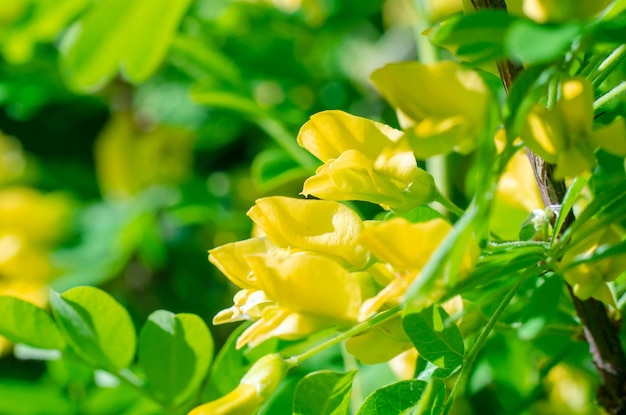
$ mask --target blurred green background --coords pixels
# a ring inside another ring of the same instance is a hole
[[[235,289],[207,260],[207,249],[250,236],[251,222],[244,214],[257,197],[273,194],[298,196],[304,179],[313,173],[319,162],[296,145],[297,129],[316,111],[338,109],[394,124],[395,116],[367,81],[371,71],[387,62],[415,58],[414,8],[411,1],[305,0],[245,1],[211,0],[101,0],[12,0],[0,2],[0,294],[16,295],[44,306],[48,286],[60,292],[78,285],[95,285],[107,290],[129,310],[138,329],[155,309],[198,314],[208,323],[216,312],[231,305]],[[15,358],[7,341],[0,343],[4,358],[0,359],[0,413],[120,413],[120,408],[133,412],[120,391],[113,400],[85,369],[58,362]],[[210,327],[218,350],[235,326]]]

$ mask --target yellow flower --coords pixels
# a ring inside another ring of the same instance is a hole
[[[237,340],[238,349],[247,344],[254,346],[269,338],[296,339],[320,330],[355,322],[361,303],[361,291],[368,288],[362,272],[350,272],[345,267],[362,268],[368,263],[369,253],[357,243],[358,233],[365,228],[360,218],[348,208],[335,202],[312,200],[303,200],[280,197],[272,197],[258,200],[255,206],[249,211],[249,215],[267,236],[228,244],[209,251],[209,260],[221,270],[230,281],[243,289],[235,295],[233,306],[218,313],[213,320],[215,324],[244,320],[255,321]]]
[[[216,400],[200,405],[188,413],[188,415],[250,415],[273,394],[286,374],[288,367],[283,358],[276,354],[268,354],[257,360],[241,380],[238,386],[232,391],[226,395]]]
[[[572,265],[576,261],[592,255],[600,248],[621,243],[624,233],[621,229],[614,225],[598,227],[596,220],[590,220],[581,227],[578,232],[583,233],[592,232],[588,236],[570,246],[561,261],[561,266],[564,270],[563,277],[573,288],[575,294],[583,300],[592,297],[611,305],[615,306],[614,299],[606,283],[614,280],[626,270],[626,254],[619,254],[597,261]]]
[[[407,138],[417,157],[422,159],[439,154],[445,154],[454,151],[464,154],[471,152],[476,146],[477,139],[489,117],[490,95],[488,89],[480,76],[475,72],[462,68],[457,62],[439,62],[426,65],[416,62],[405,62],[388,65],[373,72],[371,79],[384,97],[398,111],[400,120]]]
[[[370,259],[368,253],[357,241],[358,236],[364,226],[359,216],[349,208],[336,202],[317,200],[306,200],[283,197],[270,197],[257,200],[255,205],[246,213],[264,233],[273,244],[281,248],[313,251],[331,256],[343,263],[358,269],[364,268]]]
[[[360,240],[363,245],[370,250],[376,258],[388,266],[386,286],[375,296],[366,300],[361,307],[359,319],[363,320],[386,305],[392,306],[401,303],[407,290],[414,280],[419,277],[419,273],[451,229],[451,225],[442,219],[434,219],[428,222],[412,223],[402,218],[396,218],[366,229],[361,233]],[[473,266],[478,253],[478,247],[470,243],[463,255],[460,278],[464,277]],[[380,267],[376,279],[379,283],[384,273],[380,273]],[[433,293],[434,297],[438,297],[439,293]],[[438,299],[432,298],[433,302]]]
[[[418,168],[412,149],[404,142],[399,142],[402,132],[380,123],[338,111],[324,111],[313,116],[301,129],[298,136],[298,143],[325,163],[316,171],[316,175],[305,181],[302,194],[306,196],[311,195],[328,200],[362,200],[379,204],[386,209],[392,208],[406,210],[432,201],[436,191],[432,177],[422,169]]]
[[[235,306],[218,314],[213,323],[249,319],[256,322],[247,328],[237,340],[237,348],[242,347],[247,344],[254,346],[272,337],[284,339],[298,339],[319,330],[356,321],[361,300],[361,288],[358,280],[337,262],[328,257],[308,252],[299,252],[281,256],[266,254],[252,255],[245,257],[256,280],[258,290],[242,290],[235,296]]]
[[[548,109],[538,104],[530,111],[525,120],[521,133],[521,137],[526,145],[537,154],[550,163],[558,165],[555,171],[555,178],[573,177],[584,172],[592,170],[595,165],[595,151],[599,146],[611,153],[621,157],[626,156],[626,129],[623,118],[618,118],[608,125],[593,131],[593,88],[587,79],[575,77],[564,81],[561,85],[561,98],[554,107]]]

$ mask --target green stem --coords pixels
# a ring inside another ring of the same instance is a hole
[[[493,252],[497,252],[501,250],[508,250],[509,248],[532,247],[542,247],[548,249],[550,243],[541,241],[522,241],[498,242],[488,241],[487,248],[493,248]]]
[[[396,316],[402,309],[399,305],[389,310],[377,314],[370,319],[356,325],[350,329],[314,347],[298,355],[285,359],[285,362],[291,367],[298,366],[303,361],[349,338],[354,336]]]
[[[417,54],[418,60],[422,63],[432,63],[438,61],[438,50],[427,37],[421,34],[433,24],[428,18],[428,7],[425,0],[415,0],[414,2],[417,12],[417,17],[416,22],[414,25],[414,32],[417,50]]]
[[[308,168],[315,169],[318,164],[312,156],[298,145],[292,134],[284,127],[282,123],[271,117],[263,115],[259,116],[253,116],[252,120],[279,145],[295,160],[304,167]]]
[[[618,96],[626,91],[626,81],[622,81],[622,82],[604,94],[594,101],[593,106],[594,110],[596,110],[604,105],[612,99]]]
[[[510,290],[505,295],[474,343],[466,358],[462,368],[445,405],[445,414],[449,411],[451,405],[455,398],[464,390],[465,384],[470,373],[473,365],[479,353],[485,344],[493,328],[498,321],[501,315],[513,297],[528,275],[522,275]]]
[[[596,70],[602,61],[604,55],[598,54],[594,54],[588,61],[584,66],[582,66],[578,72],[578,75],[588,78],[592,72]]]
[[[602,84],[602,83],[610,74],[626,57],[626,45],[620,45],[599,65],[596,71],[598,75],[593,79],[592,83],[596,88]]]
[[[450,200],[448,198],[438,191],[437,190],[437,194],[435,197],[435,201],[437,202],[447,209],[456,216],[460,218],[466,212],[461,208],[459,207]]]

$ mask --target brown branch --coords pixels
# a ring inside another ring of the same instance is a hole
[[[572,288],[568,283],[567,287],[577,313],[583,326],[584,334],[589,346],[594,363],[598,370],[601,380],[597,395],[598,403],[610,414],[617,415],[626,414],[626,357],[618,336],[619,328],[614,325],[609,318],[605,307],[603,303],[594,299],[580,300],[573,292]],[[535,175],[540,191],[543,203],[547,206],[562,204],[566,189],[565,182],[553,179],[554,167],[528,149],[526,149],[527,154]],[[498,69],[505,91],[509,92],[517,75],[523,70],[522,66],[506,59],[498,64]],[[505,0],[471,0],[476,9],[487,8],[497,8],[506,10]],[[569,211],[561,229],[562,234],[575,220],[573,213]]]

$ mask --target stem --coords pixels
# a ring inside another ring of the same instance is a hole
[[[597,70],[598,74],[592,82],[593,86],[597,88],[610,74],[626,57],[626,45],[620,45],[598,66]]]
[[[447,209],[456,216],[460,218],[465,213],[463,209],[459,207],[450,200],[448,198],[438,191],[436,196],[435,197],[435,201],[437,202]]]
[[[525,275],[521,276],[511,289],[507,292],[486,324],[471,348],[466,358],[458,377],[444,406],[447,412],[450,406],[458,394],[464,390],[465,384],[478,354],[482,349],[487,340],[489,335],[505,309],[519,288],[529,275],[536,271],[533,270]]]
[[[269,116],[261,115],[263,116],[254,116],[250,118],[296,161],[304,167],[313,169],[317,167],[318,164],[310,154],[298,145],[293,136],[283,125],[282,123]]]
[[[598,67],[602,61],[603,57],[599,54],[594,54],[591,58],[579,71],[578,75],[583,76],[581,77],[589,78],[589,76],[593,71],[597,70]]]
[[[397,306],[389,310],[377,314],[370,319],[356,325],[350,329],[304,352],[286,359],[285,362],[291,367],[298,366],[303,361],[326,349],[339,343],[351,337],[369,329],[397,315],[401,310],[401,306]]]
[[[568,290],[574,306],[583,326],[583,330],[595,365],[598,370],[601,380],[597,395],[598,403],[610,414],[626,414],[626,358],[618,336],[619,330],[609,319],[604,304],[594,299],[582,300],[575,296],[571,286],[567,284]],[[554,166],[547,163],[543,159],[528,149],[526,151],[537,181],[543,201],[546,206],[562,204],[566,188],[564,182],[554,179]],[[621,45],[597,68],[602,72],[596,79],[596,87],[626,56],[626,45]],[[523,70],[521,66],[510,61],[506,60],[499,63],[498,67],[503,85],[508,94],[516,76]],[[475,8],[497,8],[506,9],[506,3],[502,0],[471,0]],[[563,223],[559,238],[575,220],[574,213],[570,211]]]
[[[622,82],[604,94],[594,101],[593,105],[594,111],[601,107],[612,99],[618,96],[626,91],[626,81],[622,81]]]

